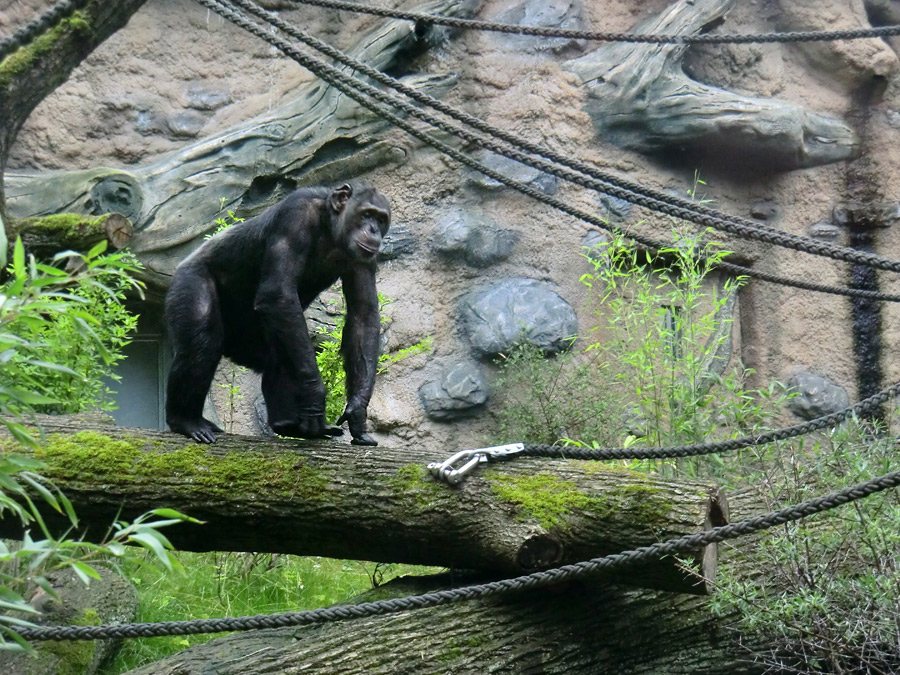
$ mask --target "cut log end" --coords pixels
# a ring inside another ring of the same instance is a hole
[[[132,224],[124,215],[117,213],[111,213],[104,223],[104,230],[108,241],[113,248],[120,250],[126,246],[132,237],[134,229]]]

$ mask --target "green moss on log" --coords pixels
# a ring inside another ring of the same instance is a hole
[[[48,665],[55,666],[57,675],[82,675],[88,671],[94,660],[97,645],[97,641],[46,641],[36,653],[38,662],[49,661]],[[100,617],[96,610],[88,608],[72,621],[72,625],[85,626],[96,626],[101,624]]]
[[[105,235],[104,224],[111,214],[107,213],[99,216],[88,216],[81,214],[65,213],[24,219],[17,221],[13,224],[13,237],[27,230],[43,230],[50,234],[57,233],[63,238],[80,237],[86,237],[92,235]]]
[[[49,53],[60,39],[71,35],[75,35],[83,39],[89,37],[92,32],[92,27],[87,17],[83,12],[77,11],[67,18],[63,19],[29,43],[21,47],[0,62],[0,87],[6,87],[16,78],[24,74],[42,57]]]
[[[435,507],[437,503],[450,499],[454,493],[447,486],[434,480],[427,468],[420,464],[410,464],[397,470],[395,475],[389,479],[392,493],[407,501],[410,507],[420,513]]]
[[[214,454],[205,446],[193,444],[172,450],[164,448],[162,442],[139,437],[118,435],[114,437],[95,431],[81,431],[74,434],[52,434],[34,455],[46,463],[45,475],[51,479],[77,485],[116,485],[129,486],[154,484],[165,478],[176,492],[183,483],[185,492],[211,494],[226,497],[237,491],[250,494],[260,490],[298,496],[308,500],[322,500],[329,481],[324,469],[313,465],[307,458],[289,453],[268,453],[250,450]],[[14,453],[20,449],[12,439],[5,439],[0,442],[0,451]]]
[[[517,476],[486,471],[485,476],[491,487],[492,492],[501,500],[515,506],[520,510],[522,519],[536,521],[546,530],[569,530],[572,518],[581,513],[590,513],[604,519],[620,512],[628,514],[628,518],[639,524],[652,526],[661,522],[672,508],[663,488],[654,484],[650,478],[637,472],[628,472],[633,482],[614,487],[601,494],[588,494],[573,481],[563,479],[553,473],[543,472],[525,476]]]

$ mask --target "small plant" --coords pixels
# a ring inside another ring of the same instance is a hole
[[[214,221],[216,227],[210,234],[206,235],[205,239],[209,239],[218,234],[226,230],[236,224],[244,221],[246,219],[235,216],[234,211],[228,210],[223,214],[221,213],[224,209],[224,205],[227,198],[224,197],[220,199],[220,214]]]
[[[227,432],[233,432],[238,404],[245,396],[241,393],[240,378],[243,374],[249,372],[247,368],[229,362],[225,362],[224,373],[224,382],[217,382],[216,386],[225,390],[226,400],[226,413],[222,421]]]
[[[728,277],[720,284],[714,283],[714,268],[728,253],[714,243],[703,243],[699,235],[688,235],[674,229],[674,244],[654,255],[637,250],[621,237],[615,237],[607,244],[603,255],[591,257],[595,271],[581,276],[581,281],[594,291],[599,325],[607,330],[586,349],[602,353],[631,408],[632,417],[642,429],[637,435],[652,445],[689,443],[704,440],[718,427],[718,417],[725,406],[722,389],[733,394],[741,390],[740,372],[725,373],[723,353],[730,354],[730,317],[727,310],[741,280]]]
[[[325,338],[320,345],[316,354],[318,368],[326,389],[326,420],[335,420],[343,413],[346,402],[346,379],[340,347],[345,321],[344,312],[340,311],[336,318],[335,327],[330,330],[323,328],[320,332]],[[377,372],[382,373],[398,362],[416,354],[430,352],[433,339],[429,336],[415,344],[394,353],[380,355]],[[382,311],[393,301],[379,292],[378,297],[382,325],[388,321]]]
[[[497,361],[500,373],[493,389],[503,400],[496,413],[500,440],[520,439],[535,443],[553,444],[565,438],[588,438],[603,446],[617,445],[621,440],[623,429],[622,411],[612,390],[608,363],[602,360],[600,352],[595,350],[590,353],[573,349],[568,352],[547,358],[539,347],[523,342]]]

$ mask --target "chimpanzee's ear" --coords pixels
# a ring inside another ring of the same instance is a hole
[[[340,213],[346,205],[353,192],[352,188],[349,184],[345,184],[335,189],[334,189],[330,197],[330,204],[334,212]]]

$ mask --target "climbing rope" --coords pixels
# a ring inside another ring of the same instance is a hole
[[[700,205],[692,201],[638,184],[602,171],[595,167],[535,144],[522,137],[487,123],[463,111],[415,89],[352,57],[291,24],[249,0],[232,0],[232,4],[247,10],[288,35],[422,104],[430,107],[487,135],[473,134],[455,124],[445,122],[396,97],[385,94],[338,71],[346,84],[449,133],[479,146],[587,188],[597,190],[660,213],[733,234],[745,239],[753,239],[815,255],[900,272],[900,262],[856,250],[786,233],[771,227]],[[516,149],[520,148],[539,156],[531,158]],[[496,143],[493,139],[500,139],[504,143]],[[557,165],[571,168],[575,173]]]
[[[597,217],[570,206],[532,187],[504,176],[408,123],[389,109],[370,100],[366,95],[401,109],[450,133],[456,133],[457,126],[442,121],[395,97],[385,93],[337,69],[318,58],[299,49],[250,20],[223,0],[197,0],[202,4],[272,45],[339,90],[408,133],[462,163],[530,197],[601,229],[626,236],[647,249],[658,250],[669,245],[633,232],[626,232]],[[782,284],[803,289],[848,296],[897,301],[900,297],[862,289],[842,288],[784,279],[773,275],[758,275],[754,270],[728,263],[729,271],[769,281],[778,278]],[[561,170],[510,149],[510,153],[528,163],[535,162],[554,174]],[[459,135],[476,143],[483,137],[460,130]],[[502,145],[486,141],[488,145],[503,150]],[[685,209],[676,209],[678,213],[691,216]],[[244,0],[239,0],[243,5],[252,4]],[[894,265],[900,265],[895,261],[886,261]],[[576,175],[569,171],[563,175]],[[259,12],[266,14],[260,7]],[[591,180],[585,177],[576,178]]]
[[[458,484],[481,464],[491,462],[508,461],[517,457],[533,457],[588,460],[684,458],[718,453],[790,439],[837,425],[849,418],[862,416],[875,411],[888,400],[900,393],[900,382],[845,409],[802,423],[759,434],[716,442],[676,446],[652,447],[585,448],[581,447],[518,443],[501,446],[459,451],[443,462],[433,462],[426,467],[436,479],[454,485]]]
[[[336,0],[289,0],[294,4],[303,4],[429,24],[442,25],[454,28],[498,32],[529,36],[611,42],[670,44],[726,44],[775,43],[850,40],[888,37],[900,35],[899,25],[829,31],[803,31],[757,34],[723,34],[685,35],[600,32],[553,28],[546,28],[498,23],[389,9]]]
[[[475,599],[539,588],[586,577],[600,572],[643,563],[661,558],[695,551],[709,545],[758,532],[824,512],[900,485],[900,471],[895,471],[845,489],[764,515],[627,551],[514,578],[400,598],[280,614],[146,623],[111,624],[94,626],[9,627],[26,640],[85,640],[183,635],[308,625],[355,619],[439,606]]]
[[[88,0],[62,0],[36,19],[17,30],[10,36],[0,40],[0,61],[4,60],[7,56],[33,40],[35,36],[45,31],[63,18],[73,13],[87,4]]]

